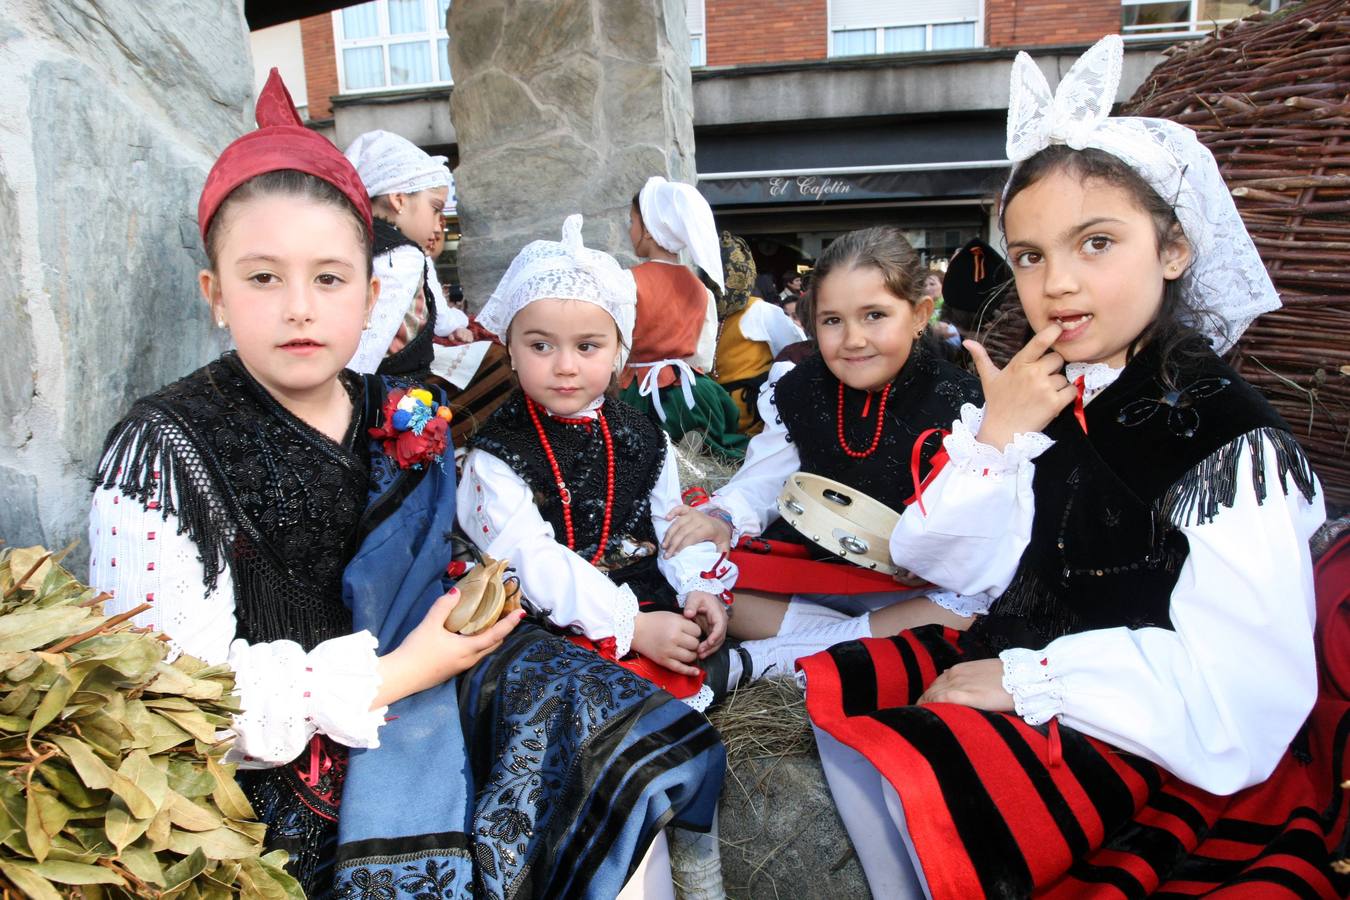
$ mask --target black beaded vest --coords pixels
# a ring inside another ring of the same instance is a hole
[[[1289,480],[1308,499],[1314,489],[1311,466],[1285,423],[1265,399],[1196,338],[1171,380],[1163,380],[1157,348],[1146,347],[1128,364],[1118,378],[1085,406],[1086,434],[1070,406],[1044,431],[1056,443],[1036,459],[1033,483],[1035,506],[1031,537],[1011,584],[967,634],[996,652],[1012,647],[1040,647],[1062,635],[1100,628],[1170,627],[1170,597],[1190,548],[1177,523],[1208,522],[1223,505],[1231,508],[1238,490],[1237,466],[1245,448],[1253,454],[1252,488],[1261,501],[1273,487],[1288,492]],[[1268,442],[1274,449],[1281,477],[1279,486],[1265,484],[1263,464]]]
[[[647,417],[622,402],[608,398],[601,409],[609,429],[613,446],[614,482],[610,532],[599,567],[615,584],[630,585],[640,601],[673,599],[674,592],[656,567],[658,549],[649,498],[665,461],[666,445],[664,435]],[[606,500],[607,450],[597,423],[577,424],[556,419],[535,407],[570,495],[575,551],[588,561],[596,554],[604,520]],[[472,437],[470,445],[502,460],[529,485],[542,517],[552,525],[559,541],[566,539],[562,499],[552,468],[526,405],[524,394],[518,388]]]
[[[906,364],[893,380],[876,449],[864,458],[849,457],[839,443],[838,381],[817,351],[777,381],[773,401],[799,455],[801,469],[848,485],[900,512],[915,492],[910,460],[915,442],[928,429],[949,429],[965,403],[983,403],[978,378],[938,358],[921,343],[916,343]],[[843,434],[850,448],[866,451],[875,437],[880,396],[844,386]],[[942,447],[941,435],[934,434],[925,439],[921,455],[920,478],[928,474],[931,457]]]
[[[293,640],[309,650],[322,641],[350,633],[351,616],[342,599],[342,571],[356,548],[358,525],[366,505],[369,473],[368,405],[382,400],[377,376],[341,375],[356,408],[345,440],[337,444],[288,412],[249,374],[233,350],[186,377],[138,401],[108,436],[96,482],[177,516],[200,552],[208,589],[227,566],[233,579],[238,636],[252,642]]]
[[[426,320],[415,336],[397,352],[385,357],[376,370],[379,374],[403,377],[419,380],[425,379],[430,373],[433,356],[433,339],[437,310],[424,267],[422,289],[427,312]],[[400,246],[411,246],[421,254],[423,249],[391,223],[376,217],[374,221],[374,254],[386,253]]]

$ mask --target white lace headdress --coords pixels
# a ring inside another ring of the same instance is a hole
[[[532,241],[518,253],[477,317],[479,324],[504,340],[511,321],[527,305],[540,299],[559,299],[583,301],[599,306],[614,318],[625,348],[631,346],[633,315],[623,311],[636,305],[635,282],[608,253],[584,247],[581,233],[583,217],[574,213],[564,220],[561,242],[542,240]]]
[[[361,134],[350,144],[344,154],[357,171],[371,198],[396,193],[411,193],[441,187],[449,187],[451,183],[446,156],[430,156],[404,137],[385,131],[377,130]]]
[[[1171,204],[1193,251],[1193,259],[1181,282],[1188,323],[1211,339],[1217,353],[1227,352],[1256,317],[1280,306],[1280,299],[1250,237],[1212,155],[1189,128],[1167,120],[1137,117],[1109,117],[1121,76],[1123,45],[1118,34],[1102,38],[1073,64],[1053,95],[1042,72],[1025,52],[1018,53],[1012,69],[1006,152],[1015,167],[1050,145],[1063,144],[1077,150],[1096,148],[1123,160],[1165,200]]]
[[[704,197],[693,186],[679,182],[671,182],[660,176],[651,176],[639,193],[639,209],[644,224],[654,240],[667,251],[675,253],[687,248],[695,264],[704,270],[721,288],[725,289],[719,236],[711,208]]]

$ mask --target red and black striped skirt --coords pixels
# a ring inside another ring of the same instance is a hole
[[[890,638],[844,643],[798,662],[807,677],[807,709],[815,725],[868,758],[898,793],[924,874],[935,898],[1104,898],[1174,896],[1341,898],[1347,882],[1332,873],[1330,852],[1347,826],[1347,791],[1342,790],[1350,731],[1350,704],[1339,698],[1319,701],[1307,728],[1312,761],[1301,762],[1288,752],[1269,780],[1231,796],[1216,796],[1181,782],[1156,765],[1066,727],[1028,726],[1020,717],[950,704],[912,705],[939,673],[965,658],[954,631],[931,625]]]

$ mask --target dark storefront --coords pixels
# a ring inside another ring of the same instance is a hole
[[[969,239],[989,236],[992,199],[1008,172],[1004,151],[1005,125],[1002,114],[956,117],[916,117],[820,126],[811,122],[791,123],[791,127],[716,130],[700,129],[696,139],[700,190],[713,206],[720,226],[748,237],[761,267],[777,276],[811,262],[834,237],[848,230],[887,223],[901,228],[929,264],[941,268],[947,258]]]

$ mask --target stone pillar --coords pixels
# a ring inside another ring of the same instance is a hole
[[[557,239],[566,214],[584,213],[586,244],[632,260],[627,231],[630,199],[651,174],[692,182],[695,176],[692,99],[684,0],[475,0],[452,5],[449,15],[451,65],[455,80],[450,106],[460,154],[456,183],[461,225],[460,271],[467,298],[476,309],[485,301],[516,252],[533,238]]]
[[[85,535],[92,472],[106,433],[133,399],[202,365],[225,347],[197,293],[196,274],[205,262],[196,225],[196,199],[214,155],[243,130],[252,89],[247,34],[240,3],[188,0],[145,3],[134,0],[18,0],[0,5],[0,67],[6,82],[0,112],[0,323],[0,537],[14,547],[38,542],[55,549]],[[81,547],[67,564],[82,572],[88,547]]]

